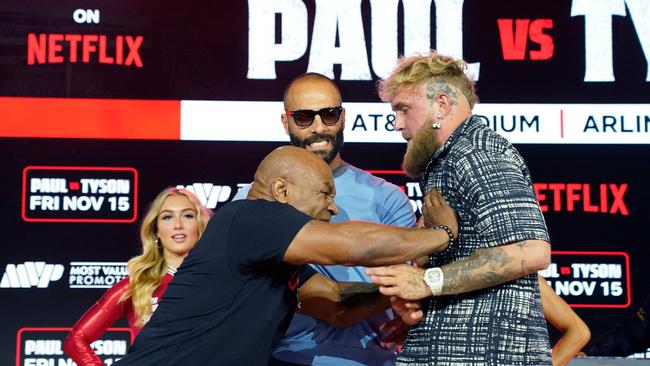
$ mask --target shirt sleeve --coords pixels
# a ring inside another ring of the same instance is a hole
[[[482,152],[466,155],[467,162],[460,165],[465,168],[461,175],[467,192],[461,192],[473,203],[475,218],[475,226],[479,234],[485,238],[489,246],[497,246],[530,239],[538,239],[549,241],[546,225],[533,189],[532,184],[528,170],[523,162],[505,153],[499,154],[490,154]]]
[[[239,265],[242,272],[255,267],[259,264],[277,264],[281,263],[287,248],[304,225],[312,219],[289,205],[261,200],[250,200],[242,207],[233,221],[227,243],[232,265]]]
[[[299,284],[301,285],[306,283],[310,278],[318,272],[313,268],[309,265],[304,265],[306,266],[302,266],[302,267],[298,273],[299,280]]]
[[[104,295],[89,309],[83,315],[77,322],[69,334],[64,342],[64,350],[78,366],[103,366],[104,364],[89,345],[96,340],[113,324],[122,316],[126,314],[130,301],[120,301],[123,294],[128,290],[129,282],[128,278],[125,278],[106,291]]]

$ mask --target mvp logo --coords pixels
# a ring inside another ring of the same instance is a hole
[[[59,280],[62,276],[64,271],[64,266],[59,264],[47,264],[44,262],[26,262],[18,265],[11,264],[7,264],[6,268],[0,283],[0,288],[28,288],[32,287],[47,288],[50,282]]]
[[[190,185],[185,186],[181,185],[177,185],[176,189],[185,189],[195,194],[202,204],[211,209],[215,209],[219,203],[226,202],[230,197],[232,189],[229,185],[215,185],[211,183],[194,183]]]

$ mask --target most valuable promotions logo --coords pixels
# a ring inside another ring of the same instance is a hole
[[[41,288],[47,288],[51,282],[59,281],[64,273],[64,266],[60,264],[48,264],[45,262],[37,262],[29,261],[22,264],[7,264],[4,273],[0,282],[0,288],[30,288],[34,287]]]
[[[124,278],[128,275],[127,263],[123,262],[71,262],[69,276],[69,288],[109,288]]]

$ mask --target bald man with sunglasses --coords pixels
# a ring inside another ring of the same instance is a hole
[[[297,77],[289,83],[284,94],[284,112],[281,116],[282,123],[292,145],[303,148],[322,158],[329,166],[332,171],[337,192],[335,202],[340,212],[332,218],[332,222],[343,222],[352,220],[369,221],[393,226],[412,227],[415,223],[414,212],[407,197],[398,187],[342,161],[340,152],[344,143],[345,114],[339,89],[333,81],[321,74],[307,73]],[[388,322],[394,318],[389,310],[360,322],[352,323],[343,316],[333,320],[337,327],[305,315],[296,314],[283,339],[277,342],[270,365],[394,365],[395,351],[382,347],[382,341],[389,341],[404,329],[382,328],[383,324],[398,325],[399,321]],[[363,267],[311,265],[316,271],[336,281],[370,282]],[[245,199],[248,191],[245,187],[236,195],[235,199]]]

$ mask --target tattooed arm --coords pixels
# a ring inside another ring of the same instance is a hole
[[[442,294],[455,294],[468,292],[501,284],[538,271],[547,268],[550,263],[550,244],[541,240],[529,240],[504,246],[479,249],[469,257],[442,267],[445,278]]]
[[[443,273],[444,280],[441,295],[459,294],[490,287],[504,283],[538,271],[548,267],[550,260],[550,245],[544,240],[527,240],[509,245],[478,249],[469,257],[440,267]],[[406,299],[415,300],[421,299],[433,295],[430,289],[423,279],[424,269],[416,268],[406,265],[395,265],[397,266],[370,268],[365,271],[371,277],[373,282],[380,285],[380,292],[385,295],[396,296]]]

